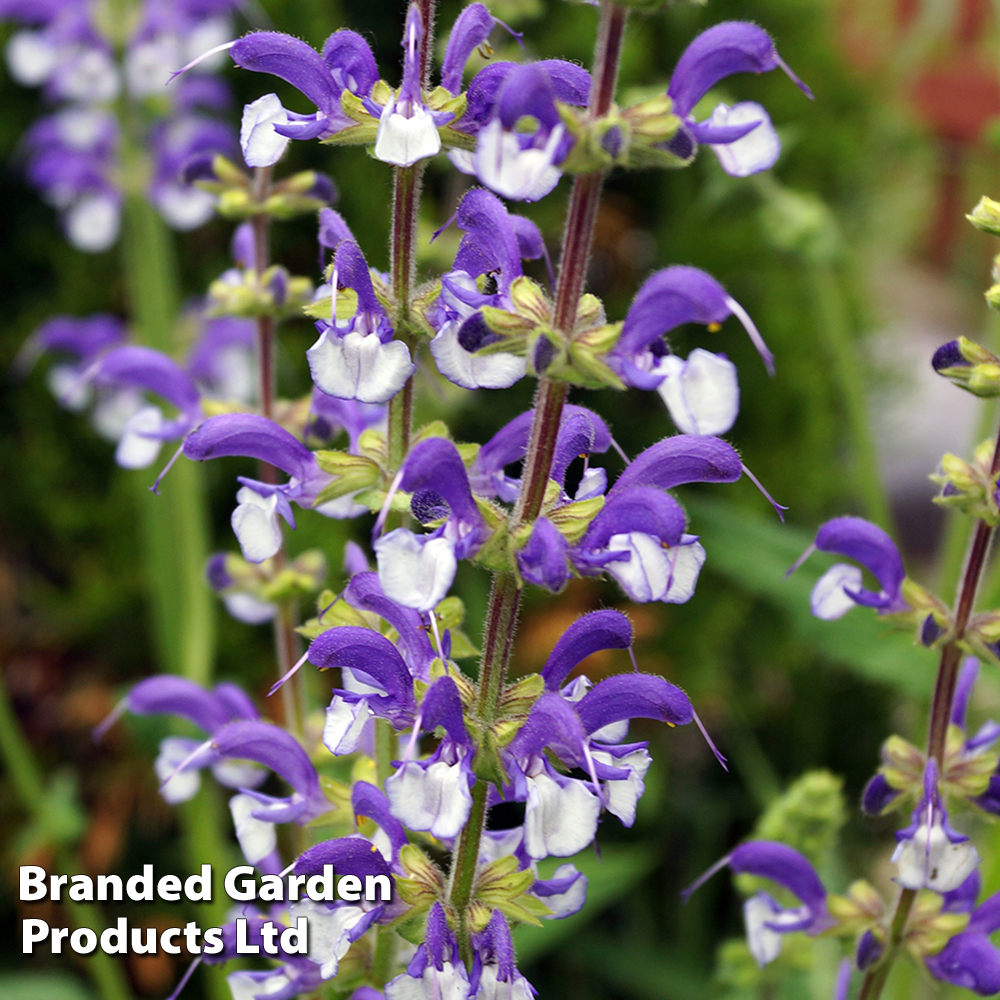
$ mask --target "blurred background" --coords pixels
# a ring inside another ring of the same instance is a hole
[[[773,380],[734,321],[717,334],[681,330],[672,344],[682,354],[698,344],[727,353],[739,365],[743,409],[729,438],[775,498],[790,507],[783,527],[746,479],[726,488],[684,488],[681,497],[709,555],[695,598],[688,605],[631,607],[640,666],[683,685],[731,765],[725,774],[696,733],[634,725],[632,739],[650,739],[654,762],[634,829],[606,819],[595,852],[577,862],[591,877],[588,906],[576,917],[519,934],[520,965],[543,999],[828,998],[840,952],[836,942],[787,942],[784,956],[761,974],[743,946],[739,892],[722,874],[681,907],[679,889],[752,832],[787,839],[816,860],[831,890],[866,875],[892,898],[887,862],[895,822],[862,820],[857,801],[890,731],[922,742],[934,659],[859,610],[837,624],[817,622],[809,615],[808,590],[825,566],[820,558],[786,581],[783,574],[827,517],[853,512],[877,520],[902,544],[909,573],[951,598],[963,556],[966,526],[943,517],[928,478],[945,450],[962,454],[993,429],[996,413],[933,376],[929,359],[936,346],[963,333],[997,348],[996,323],[983,304],[994,245],[962,219],[982,194],[1000,196],[1000,5],[986,0],[713,0],[705,6],[679,4],[631,20],[618,90],[622,98],[663,89],[678,55],[699,31],[723,19],[754,20],[772,32],[781,54],[817,95],[812,105],[781,73],[727,79],[714,97],[763,102],[781,134],[784,152],[772,173],[748,181],[727,178],[708,151],[686,172],[611,175],[602,205],[589,285],[620,318],[639,283],[655,268],[681,262],[709,270],[747,308],[778,358]],[[2,997],[76,1000],[95,995],[86,958],[23,957],[18,946],[17,864],[50,861],[54,843],[72,844],[79,871],[135,873],[144,863],[185,874],[176,812],[159,799],[151,764],[166,721],[131,718],[97,746],[89,734],[132,682],[158,669],[139,514],[151,473],[122,471],[86,420],[59,409],[37,369],[25,381],[0,375],[0,660],[13,706],[51,785],[46,807],[29,822],[6,773],[0,803]],[[39,98],[0,77],[0,290],[0,369],[8,372],[20,344],[48,315],[127,311],[118,250],[91,257],[67,247],[53,216],[21,178],[19,140],[39,111]],[[351,26],[371,40],[385,78],[397,81],[402,9],[391,0],[261,0],[250,19],[320,44],[336,27]],[[338,205],[375,267],[386,268],[390,175],[362,152],[295,143],[287,167],[332,173],[343,195]],[[524,33],[528,54],[590,62],[597,11],[587,6],[531,0],[496,0],[494,14]],[[587,609],[626,605],[615,586],[577,580],[557,600],[531,593],[516,648],[515,672],[537,671],[565,626]],[[502,420],[493,394],[471,395],[424,380],[418,420],[446,412],[457,440],[483,441],[531,400],[528,379],[506,394]],[[237,623],[216,607],[216,678],[237,680],[262,698],[274,675],[271,631]],[[576,392],[573,400],[601,412],[630,456],[673,431],[658,395]],[[231,224],[216,221],[175,239],[182,287],[192,298],[227,267]],[[228,524],[239,461],[205,467],[214,549],[236,549]],[[309,217],[275,228],[273,254],[292,271],[317,279],[315,225]],[[349,532],[369,529],[302,514],[289,552],[320,546],[331,558],[330,586],[340,587],[339,554]],[[316,335],[307,321],[282,326],[279,375],[284,394],[304,393],[309,384],[304,352]],[[449,218],[465,183],[439,157],[429,166],[422,221],[428,233]],[[172,989],[187,959],[162,956],[126,959],[129,986],[137,997],[161,997]],[[464,566],[455,591],[466,602],[468,631],[475,641],[489,586],[485,572]],[[982,847],[986,890],[1000,890],[1000,835],[980,818],[961,817]],[[950,995],[919,970],[901,966],[886,993],[898,998]],[[556,253],[567,183],[542,204],[526,207]],[[1000,711],[1000,683],[987,668],[975,699],[972,724]],[[120,912],[153,927],[179,922],[178,907],[147,903]],[[242,104],[279,81],[233,70],[228,74]],[[583,664],[592,679],[628,668],[622,657],[602,653]],[[208,790],[194,805],[210,817],[223,801]],[[1000,573],[988,579],[982,603],[1000,602]],[[286,107],[307,112],[302,95],[278,86]],[[439,8],[443,35],[461,6],[449,1]],[[445,263],[436,243],[425,259],[428,276]],[[208,988],[196,976],[184,995],[195,1000]]]

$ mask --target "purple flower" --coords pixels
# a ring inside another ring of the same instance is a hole
[[[960,834],[950,826],[938,785],[938,762],[932,758],[926,764],[923,795],[912,815],[910,826],[896,834],[898,843],[891,860],[898,865],[897,882],[906,889],[926,888],[945,893],[958,888],[975,869],[981,859],[967,836]]]
[[[452,154],[452,162],[460,169],[476,175],[480,181],[502,196],[516,200],[536,201],[551,192],[561,176],[560,166],[570,152],[574,140],[567,132],[556,105],[557,101],[584,107],[589,99],[590,77],[582,68],[562,61],[549,60],[521,66],[510,63],[495,63],[483,70],[470,84],[467,112],[456,129],[475,133],[477,142],[474,157],[458,152]],[[518,123],[526,118],[537,123],[533,131],[518,131]]]
[[[969,913],[969,923],[963,931],[951,938],[942,950],[936,954],[925,956],[924,961],[929,972],[939,980],[971,990],[982,996],[991,996],[1000,992],[1000,953],[989,937],[1000,928],[1000,893],[990,896],[979,905],[975,905],[980,890],[980,877],[974,870],[958,888],[945,896],[945,910],[950,912]]]
[[[494,910],[485,929],[473,937],[474,956],[472,972],[470,977],[471,991],[476,1000],[531,1000],[538,993],[516,968],[513,942],[507,922],[500,910]]]
[[[232,317],[217,317],[206,320],[201,335],[192,348],[186,363],[187,372],[194,380],[202,396],[215,400],[253,404],[258,390],[254,357],[256,330],[254,321]]]
[[[741,845],[714,865],[683,893],[685,899],[718,870],[728,865],[735,874],[748,874],[774,881],[799,899],[802,905],[796,907],[783,907],[766,892],[759,892],[744,903],[744,919],[750,953],[762,968],[780,954],[782,934],[799,931],[812,935],[820,934],[834,923],[827,910],[826,901],[827,893],[814,868],[803,855],[784,844],[766,841],[757,841]]]
[[[486,537],[487,529],[472,493],[466,468],[455,445],[445,438],[431,438],[418,444],[409,454],[403,464],[394,487],[412,494],[411,511],[418,522],[426,524],[444,518],[443,523],[431,533],[418,536],[402,527],[379,538],[374,545],[381,584],[387,596],[402,605],[429,612],[444,598],[454,578],[458,559],[472,557]]]
[[[855,605],[876,608],[881,615],[911,610],[901,593],[905,572],[898,549],[886,533],[881,528],[861,518],[843,517],[826,522],[819,530],[815,541],[789,571],[794,571],[815,550],[846,556],[860,563],[878,580],[882,590],[876,592],[863,587],[861,569],[845,564],[836,564],[821,577],[812,591],[811,604],[814,616],[831,621],[842,616]]]
[[[321,338],[306,352],[314,384],[323,392],[334,397],[366,403],[385,403],[401,390],[415,370],[408,347],[401,341],[393,339],[393,329],[382,306],[377,299],[364,255],[353,239],[343,239],[337,246],[330,283],[332,299],[331,321],[316,321]],[[347,319],[337,319],[337,297],[340,286],[356,292],[357,306],[354,315]]]
[[[282,535],[279,516],[294,529],[295,521],[291,506],[292,500],[302,507],[313,508],[329,516],[338,516],[340,511],[315,506],[316,499],[333,478],[321,471],[312,452],[281,426],[259,415],[242,413],[210,417],[185,439],[183,451],[187,457],[197,461],[236,455],[254,458],[283,470],[290,476],[288,483],[276,486],[239,476],[242,487],[237,494],[238,505],[233,513],[231,522],[245,558],[251,562],[260,562],[271,557],[282,547]]]
[[[669,353],[663,336],[677,326],[692,322],[712,326],[734,315],[740,320],[769,370],[773,373],[773,357],[747,313],[716,280],[701,270],[685,266],[674,266],[655,273],[640,288],[630,306],[618,341],[607,358],[608,362],[627,384],[644,389],[658,389],[673,372],[664,362]],[[722,391],[722,409],[732,409],[732,386]],[[721,405],[714,399],[721,390],[713,386],[713,406]],[[676,411],[683,421],[684,407],[676,406]]]
[[[500,338],[487,327],[481,310],[484,306],[512,310],[510,291],[513,281],[522,275],[521,260],[542,256],[545,246],[536,227],[530,220],[510,215],[497,197],[484,190],[475,189],[465,194],[456,213],[457,226],[465,231],[452,270],[442,277],[440,295],[428,318],[436,333],[430,347],[439,371],[451,381],[465,388],[506,388],[522,377],[526,369],[525,358],[506,352],[479,355],[475,352]],[[485,290],[480,291],[476,278],[487,275]]]
[[[780,144],[766,111],[758,104],[747,102],[730,107],[724,104],[718,105],[709,118],[701,123],[693,119],[692,112],[703,96],[722,79],[736,73],[746,72],[763,73],[779,67],[811,98],[811,93],[778,55],[771,39],[764,30],[750,23],[732,21],[716,25],[702,33],[691,43],[679,59],[668,89],[674,112],[682,118],[681,130],[666,144],[669,150],[685,159],[693,156],[699,143],[709,144],[717,154],[725,171],[734,176],[744,176],[768,169],[775,164],[780,152]]]
[[[467,1000],[472,993],[467,972],[460,958],[457,940],[449,928],[442,906],[436,901],[428,914],[426,939],[418,948],[406,971],[389,982],[385,988],[385,1000]]]

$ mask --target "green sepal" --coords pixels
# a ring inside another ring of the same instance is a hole
[[[320,492],[313,506],[318,507],[327,502],[357,491],[370,488],[383,479],[382,471],[379,465],[371,459],[361,455],[353,455],[341,452],[324,450],[315,452],[316,461],[321,469],[337,478]]]
[[[555,508],[547,513],[547,517],[569,543],[574,544],[582,538],[592,521],[602,509],[605,503],[604,495],[573,502]]]
[[[307,596],[317,591],[327,573],[326,557],[319,549],[312,549],[302,553],[291,562],[277,570],[271,579],[261,586],[259,596],[266,601],[277,603]]]
[[[530,674],[520,679],[517,683],[507,686],[502,693],[500,701],[500,714],[505,717],[526,717],[535,703],[544,692],[544,680],[540,674]]]

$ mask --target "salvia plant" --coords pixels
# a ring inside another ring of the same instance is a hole
[[[670,350],[670,332],[685,324],[744,329],[770,373],[776,363],[751,317],[716,278],[691,265],[671,265],[648,276],[618,320],[585,285],[603,180],[611,169],[686,168],[706,145],[733,178],[769,170],[781,148],[766,109],[751,101],[704,110],[702,99],[726,77],[779,70],[811,97],[763,28],[743,20],[720,23],[690,40],[667,85],[632,106],[616,101],[616,77],[630,5],[602,0],[591,70],[563,60],[492,61],[469,79],[465,64],[507,28],[480,2],[463,9],[438,47],[434,0],[413,1],[404,12],[399,76],[383,80],[366,39],[345,27],[316,46],[272,29],[234,39],[228,0],[128,4],[125,16],[87,0],[0,0],[0,15],[21,25],[7,45],[8,67],[19,83],[42,87],[55,108],[24,137],[28,176],[57,210],[68,240],[86,251],[110,247],[130,199],[146,198],[172,226],[193,228],[214,212],[233,222],[232,261],[188,319],[198,332],[185,358],[153,342],[148,315],[136,338],[113,316],[53,317],[33,334],[18,359],[23,370],[50,353],[49,382],[61,406],[88,413],[124,468],[158,467],[149,506],[195,495],[193,464],[234,456],[256,462],[235,484],[231,524],[238,550],[214,553],[198,569],[236,620],[274,625],[276,665],[268,704],[190,664],[136,683],[96,734],[100,739],[123,713],[179,717],[201,734],[165,738],[154,764],[164,800],[182,807],[209,781],[230,790],[231,828],[247,863],[263,875],[381,877],[390,890],[376,901],[301,902],[240,910],[253,941],[267,920],[310,922],[310,953],[278,955],[268,968],[227,974],[234,998],[322,995],[391,1000],[529,999],[536,992],[517,967],[511,928],[562,919],[586,906],[587,880],[570,859],[593,843],[601,821],[633,825],[651,761],[647,743],[628,740],[631,719],[697,726],[725,766],[686,693],[636,660],[629,616],[611,608],[582,615],[554,642],[540,673],[511,672],[513,641],[526,588],[559,593],[573,577],[608,577],[635,603],[691,601],[707,554],[697,536],[698,510],[680,505],[687,484],[752,481],[782,514],[726,439],[740,409],[737,369],[726,356],[697,347],[685,358]],[[787,935],[840,937],[850,943],[835,995],[878,998],[895,961],[905,953],[935,978],[990,996],[1000,991],[1000,954],[988,936],[1000,926],[1000,894],[980,899],[979,852],[949,818],[959,805],[1000,814],[999,725],[968,726],[979,663],[1000,663],[1000,612],[976,610],[975,597],[1000,511],[1000,444],[984,443],[971,459],[943,458],[938,502],[974,519],[974,534],[954,607],[907,577],[900,554],[884,529],[854,516],[824,523],[811,548],[853,560],[828,569],[812,592],[812,613],[832,620],[861,604],[941,654],[926,746],[891,736],[861,802],[868,815],[902,810],[891,900],[863,880],[833,894],[800,847],[759,836],[736,846],[716,864],[740,877],[749,954],[761,968],[778,959]],[[393,179],[389,272],[373,269],[340,213],[333,179],[313,171],[282,173],[290,142],[362,146]],[[532,378],[533,407],[500,420],[488,441],[458,441],[442,419],[414,426],[414,398],[431,369],[461,389],[497,392]],[[468,179],[451,220],[458,248],[440,276],[417,273],[418,214],[425,163],[440,155]],[[657,392],[677,431],[633,457],[623,454],[606,422],[585,404],[594,390]],[[938,373],[979,396],[1000,396],[1000,358],[964,338],[943,346],[932,359]],[[302,399],[278,397],[276,335],[282,321],[305,314],[318,333],[305,358],[314,388]],[[316,111],[291,112],[270,92],[245,105],[237,134],[216,69],[226,61],[299,90]],[[360,519],[369,544],[287,558],[284,542],[300,518]],[[270,227],[308,213],[316,218],[320,274],[295,275],[270,255]],[[539,228],[508,204],[546,198],[567,174],[572,188],[555,267]],[[493,577],[484,622],[469,623],[453,585],[462,560]],[[572,671],[594,651],[613,651],[618,670],[595,684]],[[831,794],[814,775],[781,801],[790,813]],[[524,809],[518,826],[491,829],[490,808],[513,801]],[[970,219],[1000,236],[1000,205],[985,198]],[[227,923],[224,949],[193,964],[222,965],[234,958],[235,925]],[[323,706],[310,704],[306,673],[317,670],[326,686]],[[561,859],[550,878],[537,864]]]

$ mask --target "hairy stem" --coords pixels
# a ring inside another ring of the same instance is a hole
[[[604,175],[601,170],[575,178],[563,238],[556,292],[554,326],[568,338],[572,337],[579,298],[583,290]],[[488,729],[497,719],[521,603],[521,592],[513,571],[499,571],[494,577],[486,618],[478,684],[477,713],[484,729]],[[568,385],[542,377],[539,382],[519,497],[511,521],[513,527],[534,522],[541,511]],[[470,931],[466,912],[471,902],[480,842],[485,823],[488,794],[488,781],[480,776],[474,787],[470,817],[453,852],[448,898],[459,918],[461,955],[467,963],[471,961]],[[627,10],[611,2],[603,2],[595,51],[593,80],[589,114],[594,119],[607,113],[613,98]]]
[[[927,750],[927,755],[943,763],[948,729],[961,658],[959,643],[963,637],[973,610],[994,530],[985,521],[979,520],[976,524],[959,585],[955,612],[954,639],[943,647],[931,706]],[[882,961],[865,976],[858,1000],[878,1000],[904,939],[908,918],[916,897],[915,890],[902,890],[894,915],[890,937]],[[991,475],[994,480],[1000,473],[1000,431],[998,431],[991,466]]]

